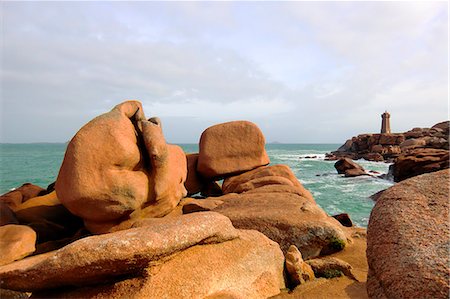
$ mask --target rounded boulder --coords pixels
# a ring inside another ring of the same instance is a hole
[[[212,126],[205,130],[201,136],[199,146],[199,155],[198,159],[197,170],[204,178],[216,180],[241,173],[271,163],[265,149],[265,139],[263,134],[259,128],[253,123],[246,121],[233,121]]]

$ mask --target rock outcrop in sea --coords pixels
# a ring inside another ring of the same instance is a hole
[[[444,169],[449,167],[449,131],[450,121],[445,121],[435,125],[430,128],[413,128],[412,130],[402,133],[363,134],[353,137],[345,142],[339,149],[326,155],[326,160],[337,160],[345,158],[349,158],[355,160],[362,159],[379,162],[387,162],[394,163],[392,171],[394,179],[397,182],[410,177],[421,174]]]
[[[207,128],[200,138],[199,153],[185,154],[181,148],[165,141],[161,120],[157,118],[146,119],[141,103],[137,101],[127,101],[91,121],[79,130],[68,145],[54,190],[27,185],[0,197],[2,211],[0,232],[2,236],[1,249],[4,256],[1,260],[0,272],[1,292],[32,292],[33,298],[65,297],[72,298],[264,298],[290,295],[282,290],[287,286],[300,288],[311,283],[326,283],[323,278],[315,279],[311,266],[320,273],[321,269],[351,273],[352,264],[338,260],[320,260],[328,255],[348,261],[348,256],[358,256],[355,270],[361,282],[365,279],[366,268],[365,259],[361,262],[359,256],[364,256],[365,236],[363,229],[343,226],[340,222],[323,211],[286,165],[271,165],[264,146],[264,135],[255,124],[245,121],[230,122]],[[356,282],[340,276],[335,280],[343,285]],[[285,273],[285,261],[289,264],[289,271]],[[334,288],[340,295],[345,289]]]
[[[339,175],[340,174],[344,174],[346,178],[347,177],[352,177],[364,175],[368,175],[368,174],[363,167],[352,160],[348,158],[340,158],[334,165]]]

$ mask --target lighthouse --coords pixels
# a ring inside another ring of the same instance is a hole
[[[381,134],[386,133],[390,134],[391,133],[390,122],[390,115],[386,110],[381,116],[382,117]]]

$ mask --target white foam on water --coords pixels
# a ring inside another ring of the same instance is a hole
[[[331,151],[318,150],[312,149],[311,145],[288,146],[284,148],[281,144],[279,149],[273,148],[267,151],[271,160],[271,165],[280,164],[285,164],[289,166],[303,186],[309,190],[313,195],[318,205],[330,215],[334,215],[340,213],[348,213],[356,225],[367,226],[368,219],[374,203],[369,196],[379,191],[387,188],[393,185],[393,182],[370,176],[366,176],[347,178],[343,175],[339,175],[334,167],[335,161],[325,161],[325,153]],[[377,162],[362,160],[356,161],[368,171],[372,170],[379,172],[379,175],[387,173],[390,164],[382,162]]]
[[[298,158],[301,160],[324,160],[325,158],[325,154],[309,153],[305,154],[298,155]]]

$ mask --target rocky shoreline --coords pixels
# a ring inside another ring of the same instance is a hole
[[[391,290],[375,291],[373,285],[383,285],[383,271],[391,272],[375,263],[393,255],[379,256],[373,236],[387,228],[370,224],[368,238],[365,229],[354,227],[347,214],[330,216],[318,206],[310,192],[302,186],[289,167],[285,165],[272,165],[266,152],[264,135],[255,124],[243,120],[215,125],[206,129],[200,137],[199,152],[186,154],[177,146],[166,143],[159,118],[146,118],[141,104],[136,101],[127,101],[91,121],[79,130],[69,143],[56,183],[45,189],[28,183],[0,197],[1,220],[0,298],[138,298],[296,298],[304,296],[311,298],[383,298],[380,294],[392,295]],[[383,207],[391,205],[391,192],[424,184],[421,176],[397,184],[381,194],[372,217],[376,220]],[[445,191],[443,182],[449,178],[446,170],[423,176],[425,180],[435,180],[434,193],[438,190],[440,218],[445,204],[441,204]],[[448,285],[438,282],[435,286],[437,298],[448,293]],[[440,248],[436,253],[442,266],[427,271],[445,271],[445,259]],[[418,247],[430,236],[424,235]],[[368,294],[365,284],[369,272]],[[429,276],[441,281],[443,276]],[[424,281],[414,280],[420,285]],[[438,128],[432,132],[444,131]]]
[[[341,160],[345,158],[355,160],[364,159],[369,161],[393,163],[390,170],[390,174],[396,182],[421,174],[445,169],[449,167],[449,131],[450,121],[445,121],[434,125],[430,128],[414,128],[408,132],[399,133],[362,134],[349,139],[340,147],[336,151],[326,154],[325,160]]]

